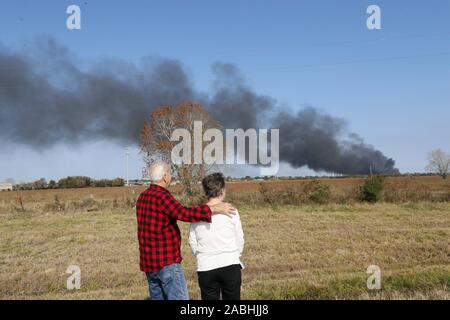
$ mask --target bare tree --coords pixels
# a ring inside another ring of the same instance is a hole
[[[198,182],[211,170],[212,166],[207,164],[202,160],[202,164],[194,164],[193,160],[190,164],[174,164],[171,160],[171,151],[178,142],[170,141],[170,137],[175,129],[185,129],[189,131],[191,135],[191,141],[193,141],[194,127],[194,121],[202,121],[202,134],[208,129],[213,128],[221,128],[220,124],[215,120],[211,116],[200,104],[192,102],[184,102],[174,106],[164,106],[156,108],[151,114],[150,121],[146,122],[141,132],[141,152],[143,155],[145,164],[144,175],[146,175],[146,170],[151,163],[156,160],[163,160],[171,163],[172,169],[178,180],[182,186],[184,195],[189,199],[195,198],[199,193],[199,187]],[[191,155],[194,155],[192,143]]]
[[[450,172],[450,154],[446,154],[442,149],[439,149],[432,151],[429,155],[428,159],[429,163],[426,168],[429,172],[438,174],[439,175],[444,179],[445,179],[449,176]]]

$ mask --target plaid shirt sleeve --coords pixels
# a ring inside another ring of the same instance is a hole
[[[183,206],[169,193],[164,193],[161,198],[161,204],[162,212],[168,216],[177,220],[188,222],[211,222],[212,213],[208,205],[203,205],[196,207],[188,208]]]
[[[156,185],[151,185],[149,188],[142,192],[138,199],[136,204],[137,226],[140,255],[140,267],[143,272],[155,272],[167,265],[174,263],[181,263],[182,259],[181,254],[181,233],[177,224],[177,220],[189,222],[198,222],[202,221],[211,222],[211,211],[209,207],[205,205],[192,208],[183,207],[170,193],[167,189]]]

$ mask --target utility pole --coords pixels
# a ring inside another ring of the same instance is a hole
[[[125,147],[126,163],[126,185],[128,188],[129,184],[129,156],[130,152],[129,151],[129,147]]]

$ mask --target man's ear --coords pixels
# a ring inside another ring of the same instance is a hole
[[[164,173],[163,178],[164,183],[166,183],[167,185],[168,179],[167,173]]]

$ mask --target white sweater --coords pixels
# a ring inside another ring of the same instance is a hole
[[[236,210],[236,214],[231,217],[221,214],[213,215],[211,223],[204,222],[192,223],[190,227],[189,242],[191,248],[194,255],[197,259],[198,271],[207,271],[235,264],[239,264],[244,267],[240,260],[241,255],[244,247],[244,236],[239,214]]]

